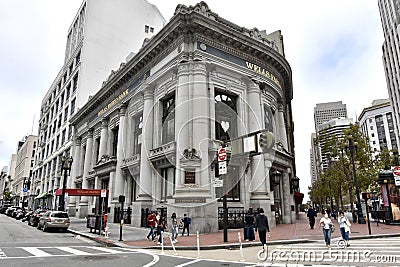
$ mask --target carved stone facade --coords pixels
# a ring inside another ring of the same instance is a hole
[[[86,152],[75,166],[82,169],[74,172],[77,178],[82,171],[83,179],[94,176],[96,188],[108,188],[110,193],[107,202],[112,217],[115,208],[119,207],[118,195],[126,196],[126,204],[132,207],[132,225],[140,226],[144,209],[166,211],[168,217],[175,211],[180,218],[185,213],[192,217],[192,228],[203,232],[218,231],[218,210],[222,205],[221,199],[223,188],[214,187],[214,179],[224,179],[229,207],[246,210],[250,207],[264,207],[273,227],[277,223],[295,223],[294,200],[289,180],[295,175],[293,134],[293,126],[291,109],[292,91],[291,69],[282,52],[281,43],[277,43],[276,32],[269,36],[263,31],[245,29],[223,19],[211,11],[205,3],[201,2],[193,7],[177,6],[174,16],[164,28],[156,35],[129,61],[114,73],[112,77],[71,120],[75,130],[74,140],[86,140],[86,145],[73,147]],[[271,129],[279,146],[275,145],[268,153],[242,153],[238,156],[231,153],[232,142],[263,130]],[[218,168],[217,150],[221,145],[226,146],[228,156],[227,175],[219,175]],[[98,210],[98,201],[93,199],[86,202],[80,199],[77,209]],[[100,138],[95,143],[101,144],[99,148],[90,141],[89,131],[100,132]],[[270,184],[270,173],[277,171],[283,173],[277,183]],[[81,185],[75,180],[76,186],[85,185],[83,180]]]

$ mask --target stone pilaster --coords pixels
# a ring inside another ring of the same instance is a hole
[[[107,118],[103,118],[101,122],[101,132],[100,143],[99,154],[99,158],[96,160],[100,160],[102,156],[107,155],[107,147],[109,131],[108,128],[109,119]]]
[[[291,223],[291,203],[290,198],[291,200],[290,189],[290,176],[287,170],[282,173],[282,192],[283,194],[282,199],[283,213],[282,215],[283,223],[287,224]]]
[[[284,116],[284,106],[283,102],[279,102],[278,105],[278,126],[279,136],[279,140],[282,144],[285,149],[288,150],[288,143],[287,139],[285,123]]]
[[[122,161],[125,157],[125,152],[124,154],[126,141],[125,135],[126,129],[125,130],[126,122],[126,106],[121,106],[119,112],[119,128],[118,132],[117,155],[116,172],[115,181],[115,186],[114,190],[113,199],[114,201],[118,202],[118,196],[124,194],[124,177],[123,173],[121,169]]]
[[[151,149],[153,148],[153,142],[154,112],[154,90],[147,84],[143,91],[144,102],[143,107],[143,116],[142,141],[141,152],[140,171],[140,188],[138,196],[138,201],[151,201],[152,191],[152,170],[151,164],[148,157]]]

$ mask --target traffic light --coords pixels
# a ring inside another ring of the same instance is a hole
[[[366,200],[370,199],[370,193],[362,193],[362,198]]]
[[[275,139],[273,133],[269,132],[270,131],[260,132],[258,143],[259,141],[259,146],[260,146],[263,152],[265,152],[273,146],[274,144]]]

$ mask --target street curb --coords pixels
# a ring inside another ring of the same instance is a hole
[[[108,247],[122,247],[127,248],[138,249],[161,250],[161,246],[131,246],[125,243],[116,241],[112,241],[106,238],[101,237],[93,236],[88,233],[83,233],[73,230],[68,229],[69,232],[76,235],[79,235],[92,240]],[[297,239],[291,240],[276,240],[267,242],[267,244],[272,245],[280,245],[290,244],[309,243],[318,242],[321,240]],[[220,244],[216,245],[200,246],[200,250],[230,249],[228,250],[236,249],[240,249],[240,243],[232,243],[228,244]],[[379,238],[400,237],[400,233],[393,233],[391,234],[377,234],[373,235],[353,236],[349,240],[359,240],[366,239]],[[197,250],[197,246],[176,246],[174,250]],[[249,243],[242,243],[242,248],[260,246],[260,242],[253,242]],[[168,246],[164,246],[164,250],[173,250],[173,246],[169,245]]]

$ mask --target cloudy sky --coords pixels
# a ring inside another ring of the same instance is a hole
[[[268,33],[281,29],[284,39],[286,57],[292,68],[294,97],[293,102],[297,171],[297,175],[301,180],[301,191],[306,192],[310,184],[309,163],[310,137],[314,130],[313,109],[317,103],[342,101],[347,105],[349,117],[354,118],[360,114],[363,108],[370,106],[373,100],[388,97],[382,62],[381,48],[383,37],[377,1],[367,0],[304,0],[300,1],[286,0],[256,0],[248,1],[208,0],[206,2],[212,11],[238,25],[248,28],[255,27]],[[0,0],[0,103],[0,167],[8,165],[12,153],[16,152],[16,143],[28,134],[36,134],[41,101],[63,64],[67,31],[82,1],[78,0]],[[157,6],[168,21],[172,17],[177,4],[194,5],[201,0],[147,0]]]

